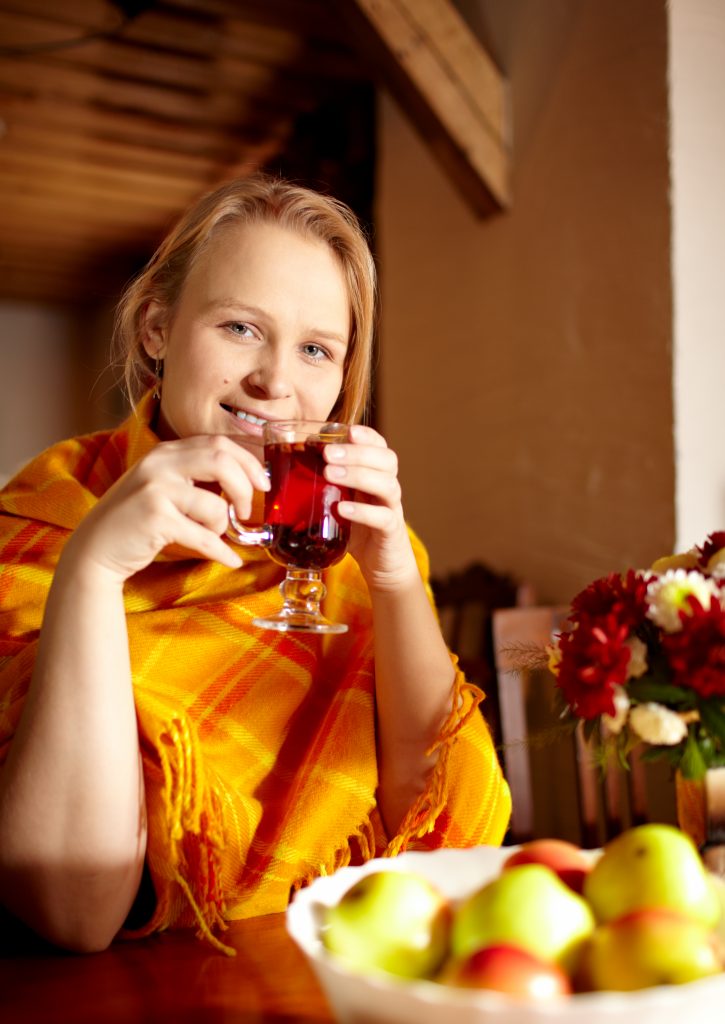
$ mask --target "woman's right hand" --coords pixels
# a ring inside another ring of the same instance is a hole
[[[228,526],[228,500],[241,520],[250,516],[254,490],[268,490],[269,483],[263,466],[253,454],[227,437],[219,435],[201,435],[182,439],[160,443],[116,482],[82,521],[68,542],[64,559],[74,557],[96,566],[120,584],[151,563],[163,548],[174,543],[234,569],[241,564],[240,556],[221,538]],[[224,494],[205,488],[202,484],[217,484]]]

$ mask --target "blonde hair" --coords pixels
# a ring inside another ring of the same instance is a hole
[[[118,305],[114,338],[118,361],[123,365],[125,384],[132,404],[147,388],[154,375],[152,362],[142,343],[143,319],[150,300],[157,300],[169,313],[174,310],[190,270],[220,225],[270,222],[327,243],[336,256],[344,273],[349,295],[352,327],[345,361],[342,390],[332,414],[343,422],[356,422],[367,412],[370,394],[376,295],[376,274],[374,262],[366,238],[354,213],[341,201],[286,181],[261,175],[231,181],[204,196],[188,210],[164,240],[146,266],[127,288]]]

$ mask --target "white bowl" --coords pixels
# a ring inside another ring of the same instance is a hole
[[[359,867],[343,868],[331,876],[318,878],[308,887],[299,891],[287,911],[287,930],[304,953],[318,979],[337,1020],[345,1024],[531,1024],[545,1024],[552,1021],[585,1024],[720,1024],[725,1020],[725,974],[682,985],[654,987],[631,993],[610,992],[577,994],[548,1005],[527,1004],[494,992],[453,988],[430,981],[408,981],[385,975],[374,976],[353,973],[324,948],[319,934],[325,907],[335,904],[345,891],[362,876],[376,870],[410,870],[424,875],[451,899],[459,900],[499,873],[501,864],[514,848],[478,847],[472,849],[406,853],[392,859],[374,859]]]

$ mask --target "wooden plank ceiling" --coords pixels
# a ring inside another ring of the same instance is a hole
[[[432,112],[422,82],[431,70],[426,66],[414,87],[404,58],[417,51],[431,60],[431,44],[417,28],[401,49],[399,21],[414,0],[395,0],[397,20],[391,37],[383,0],[219,0],[0,0],[0,299],[97,305],[114,299],[122,282],[144,262],[165,230],[192,199],[221,180],[265,167],[341,193],[365,218],[369,213],[373,173],[373,89],[381,80],[397,93],[452,168],[465,164],[460,176],[475,208],[503,206],[507,203],[503,106],[484,113],[494,123],[477,127],[466,113],[462,130],[480,134],[476,146],[445,122],[451,111]],[[423,15],[447,15],[448,0],[422,0]],[[501,98],[501,83],[495,72],[483,92]],[[448,91],[454,104],[461,84],[449,75]],[[378,46],[373,57],[363,30],[368,27]],[[463,66],[470,60],[470,38],[464,35]]]

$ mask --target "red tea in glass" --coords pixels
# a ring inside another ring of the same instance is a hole
[[[265,460],[271,487],[265,495],[265,523],[261,526],[247,526],[238,520],[233,506],[229,505],[229,536],[239,544],[263,546],[274,560],[286,566],[285,578],[280,585],[284,603],[279,613],[255,617],[251,623],[261,628],[283,631],[342,634],[349,628],[346,624],[329,620],[322,614],[321,603],[326,593],[321,571],[341,560],[345,552],[350,532],[350,522],[338,516],[338,503],[352,498],[350,489],[327,481],[324,476],[326,462],[323,455],[325,445],[331,443],[346,444],[349,439],[349,426],[335,422],[299,421],[267,421],[263,431]]]
[[[311,439],[302,442],[279,442],[265,445],[265,456],[272,489],[265,494],[265,521],[272,529],[272,540],[268,549],[271,556],[282,564],[304,569],[324,569],[334,564],[343,557],[349,539],[350,523],[335,514],[339,501],[352,499],[348,488],[331,483],[324,478],[325,461],[323,457],[324,442]]]

